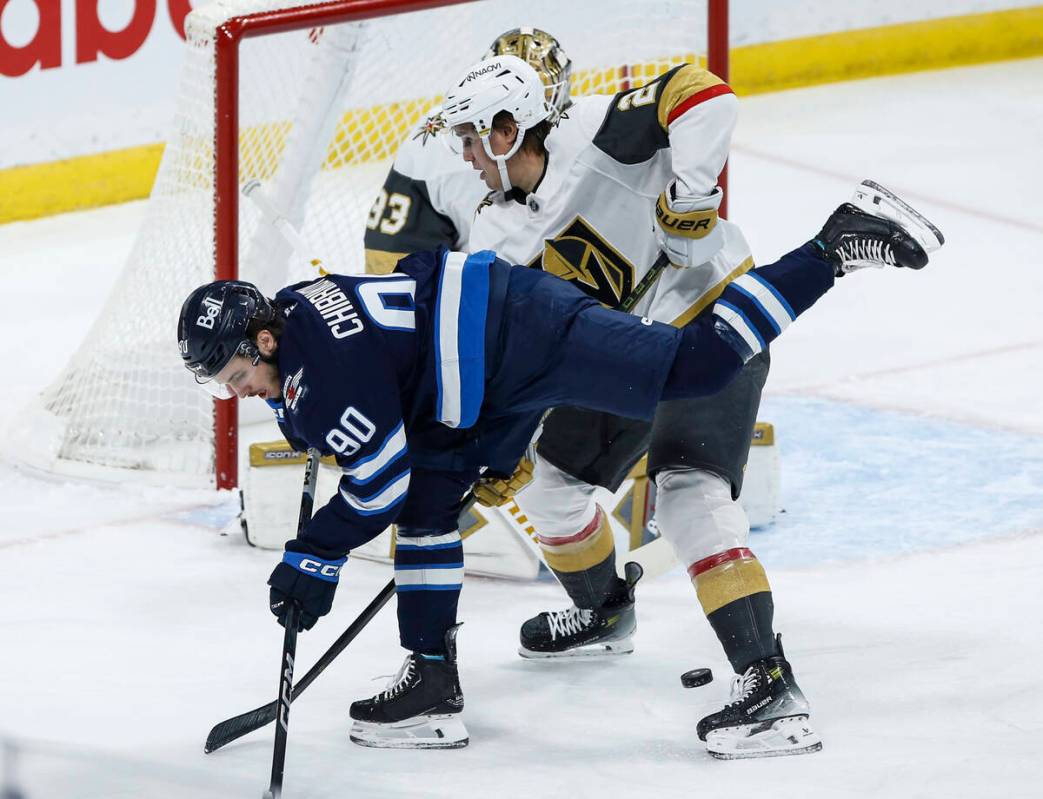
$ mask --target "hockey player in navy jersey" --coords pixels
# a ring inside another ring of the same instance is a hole
[[[291,602],[300,607],[301,627],[308,629],[329,610],[347,554],[395,522],[398,526],[395,573],[401,643],[409,652],[398,675],[386,691],[351,706],[352,740],[371,746],[453,747],[467,744],[456,660],[456,611],[463,573],[463,555],[457,520],[464,498],[484,467],[516,463],[544,410],[562,403],[647,420],[660,401],[715,393],[833,285],[835,277],[865,265],[922,268],[928,261],[924,248],[884,209],[869,214],[847,203],[836,210],[815,239],[771,264],[750,271],[724,288],[712,311],[681,328],[611,310],[552,274],[510,266],[488,251],[467,255],[442,249],[407,256],[390,275],[333,275],[287,287],[269,301],[250,283],[220,280],[194,290],[181,308],[178,333],[181,356],[198,381],[218,397],[261,397],[272,407],[287,441],[334,456],[343,471],[338,492],[291,542],[269,579],[271,611],[282,621]],[[799,710],[799,688],[772,707]]]

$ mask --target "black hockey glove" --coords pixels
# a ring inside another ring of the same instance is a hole
[[[268,581],[270,588],[270,609],[283,627],[291,602],[300,607],[298,630],[310,630],[320,617],[328,613],[331,608],[341,569],[347,557],[334,558],[332,553],[315,554],[312,549],[298,541],[292,540],[287,543],[283,559],[274,569]]]

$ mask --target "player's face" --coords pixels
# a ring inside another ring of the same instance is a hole
[[[255,365],[253,360],[241,355],[236,355],[218,374],[213,380],[227,389],[229,393],[240,398],[257,396],[263,399],[280,399],[281,390],[277,366],[259,360]]]
[[[472,124],[456,126],[453,133],[459,138],[463,159],[476,170],[480,171],[480,177],[491,190],[502,191],[502,183],[496,161],[487,153],[482,141]],[[510,143],[503,131],[494,128],[489,135],[489,143],[494,154],[506,154],[510,148]]]

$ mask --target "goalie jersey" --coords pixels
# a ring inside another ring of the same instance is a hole
[[[524,264],[558,275],[609,307],[616,307],[635,287],[660,254],[654,233],[657,200],[673,179],[687,196],[713,198],[718,176],[725,163],[737,113],[737,102],[729,87],[709,71],[685,63],[641,88],[611,96],[599,95],[578,98],[545,141],[549,156],[546,171],[535,191],[525,197],[516,189],[505,198],[497,192],[486,197],[472,223],[468,250],[492,249],[511,263]],[[749,246],[737,226],[717,217],[714,210],[711,217],[721,229],[723,245],[707,264],[690,268],[665,270],[655,286],[634,309],[634,313],[676,326],[684,325],[711,305],[728,282],[753,267]]]

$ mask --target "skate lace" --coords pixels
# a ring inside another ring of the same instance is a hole
[[[593,615],[592,611],[588,609],[579,609],[574,606],[565,610],[548,613],[548,622],[551,636],[553,641],[559,637],[577,633],[590,623]]]
[[[861,237],[847,240],[838,248],[845,265],[857,268],[863,266],[881,267],[885,265],[895,266],[896,262],[890,245],[879,240]]]
[[[415,670],[414,655],[409,655],[405,659],[398,672],[392,676],[385,689],[380,695],[381,700],[392,699],[402,692],[411,682]]]
[[[758,671],[753,668],[749,668],[744,674],[735,676],[732,681],[729,705],[731,707],[739,705],[746,701],[758,687],[760,683],[760,676]]]

